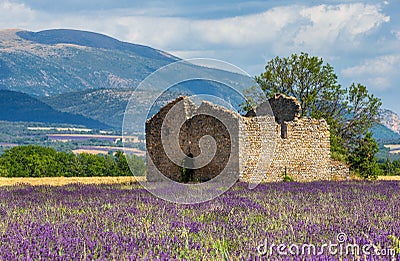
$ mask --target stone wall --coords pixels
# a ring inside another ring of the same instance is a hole
[[[338,161],[331,159],[331,166],[330,164],[331,169],[332,177],[331,175],[331,180],[340,180],[349,179],[350,177],[350,175],[349,166],[339,161]]]
[[[285,173],[297,181],[330,180],[334,174],[331,168],[329,134],[329,130],[328,126],[324,120],[319,121],[314,119],[310,119],[304,118],[289,122],[285,122],[287,129],[287,135],[284,139],[278,134],[281,133],[281,125],[275,123],[276,129],[275,133],[269,138],[275,142],[275,146],[273,156],[269,161],[270,165],[266,168],[259,166],[254,168],[261,168],[256,175],[263,175],[263,181],[281,181]],[[265,161],[270,154],[264,151],[257,150],[249,153],[260,154],[254,156]],[[242,180],[249,182],[252,180],[249,177],[254,174],[254,170],[250,168],[248,172],[243,172]],[[257,131],[254,125],[248,124],[247,132],[253,133],[251,135],[259,136]],[[247,121],[254,121],[251,117]],[[258,143],[258,148],[262,145]],[[253,139],[250,143],[254,143]]]
[[[254,117],[242,117],[240,123],[240,132],[239,136],[240,144],[239,162],[241,173],[240,179],[243,181],[256,183],[266,175],[272,161],[278,139],[277,131],[279,131],[278,126],[275,121],[273,116],[269,115]]]
[[[348,166],[330,159],[330,140],[329,127],[325,120],[320,120],[305,118],[299,118],[301,109],[296,99],[282,95],[276,95],[270,101],[244,117],[236,113],[208,102],[204,102],[197,108],[187,97],[181,97],[170,103],[164,107],[146,123],[146,137],[147,155],[152,159],[154,164],[148,161],[148,170],[147,179],[151,181],[160,180],[154,174],[156,168],[168,178],[179,182],[183,180],[181,167],[175,163],[180,162],[188,162],[190,156],[190,166],[200,164],[201,168],[195,168],[191,173],[191,181],[206,181],[212,179],[224,171],[222,176],[239,179],[246,182],[271,181],[281,181],[285,173],[297,181],[332,180],[345,179],[349,174]],[[210,162],[203,166],[200,162]]]
[[[238,139],[239,133],[239,123],[240,115],[224,108],[205,101],[198,107],[189,99],[185,97],[179,97],[179,98],[165,106],[155,115],[146,122],[146,129],[147,167],[147,181],[162,181],[156,174],[156,168],[168,178],[178,182],[186,181],[193,182],[209,181],[223,172],[222,179],[224,175],[234,176],[239,177],[239,143]],[[188,181],[184,176],[183,166],[185,169],[185,173],[191,173]],[[230,126],[228,131],[226,126]],[[193,166],[195,170],[190,170]]]
[[[169,174],[168,177],[179,182],[181,170],[179,166],[170,160],[168,156],[165,152],[163,142],[161,142],[162,138],[161,128],[163,124],[165,125],[164,134],[171,137],[174,135],[179,134],[180,129],[176,127],[183,120],[187,120],[187,113],[191,111],[191,103],[182,97],[179,97],[174,101],[161,108],[159,112],[146,122],[146,146],[147,152],[146,156],[147,168],[147,181],[158,181],[160,180],[156,173],[156,169]],[[175,118],[170,118],[166,119],[166,114],[174,107],[176,112]],[[183,145],[181,149],[184,149]]]
[[[238,160],[239,148],[238,134],[239,136],[239,121],[240,115],[221,107],[208,102],[203,102],[194,112],[184,125],[183,131],[180,137],[181,143],[189,141],[185,148],[187,154],[192,154],[194,158],[194,165],[202,160],[195,158],[202,156],[213,156],[206,160],[210,162],[202,168],[196,168],[193,172],[193,181],[207,181],[212,179],[224,171],[223,175],[234,175],[239,176],[239,164]],[[207,135],[210,136],[208,141],[204,139]],[[215,152],[211,147],[216,147]]]

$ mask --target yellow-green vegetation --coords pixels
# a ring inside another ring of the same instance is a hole
[[[121,176],[117,177],[54,177],[32,178],[8,178],[0,177],[0,186],[11,186],[25,184],[27,185],[38,186],[42,185],[59,186],[78,183],[81,184],[115,184],[134,183],[140,181],[144,181],[146,180],[144,176],[140,177],[128,176]]]

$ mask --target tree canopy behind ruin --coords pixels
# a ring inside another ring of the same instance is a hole
[[[277,57],[269,61],[265,67],[265,71],[259,76],[254,77],[259,86],[254,86],[245,91],[245,95],[247,99],[247,103],[242,105],[242,110],[246,111],[263,101],[273,96],[277,93],[281,93],[298,98],[302,109],[301,116],[306,116],[318,119],[323,118],[327,121],[330,126],[331,134],[331,151],[333,157],[342,161],[346,161],[352,165],[357,170],[356,162],[352,162],[350,155],[356,151],[360,140],[366,136],[373,123],[377,120],[378,111],[381,105],[380,99],[369,93],[366,87],[359,83],[352,83],[348,88],[343,88],[338,82],[338,78],[330,64],[324,62],[322,58],[310,56],[306,53],[293,54],[289,57]]]

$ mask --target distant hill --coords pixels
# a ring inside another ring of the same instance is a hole
[[[37,96],[50,96],[80,90],[106,88],[134,88],[148,75],[163,66],[178,60],[178,58],[162,51],[145,46],[122,42],[107,36],[95,33],[75,30],[64,30],[60,29],[37,32],[32,32],[16,30],[6,30],[0,31],[0,89],[18,91]]]
[[[386,109],[381,109],[379,113],[379,117],[380,123],[387,127],[389,129],[398,134],[400,134],[400,117],[394,112],[390,110]]]
[[[41,100],[52,107],[60,111],[77,114],[100,121],[113,127],[120,129],[122,125],[123,115],[129,99],[134,90],[131,89],[109,89],[87,90],[62,94],[50,97],[42,97]]]
[[[400,134],[397,133],[382,124],[376,124],[371,128],[372,134],[373,132],[373,137],[377,142],[385,144],[397,143],[400,142]]]
[[[0,30],[0,90],[7,90],[25,93],[37,98],[57,110],[87,117],[119,129],[121,128],[124,111],[133,90],[148,76],[153,72],[162,67],[180,60],[171,54],[146,46],[128,43],[97,33],[83,31],[62,29],[57,29],[37,32],[33,32],[18,30]],[[139,109],[131,113],[142,117],[147,114],[146,108],[150,106],[148,97],[169,86],[171,79],[177,78],[177,82],[181,81],[181,76],[194,75],[195,80],[188,82],[181,82],[177,88],[186,89],[181,93],[176,89],[164,94],[153,108],[152,112],[180,94],[206,94],[215,95],[225,100],[231,100],[236,106],[240,99],[236,93],[228,88],[221,88],[221,84],[214,82],[209,82],[197,80],[212,78],[227,83],[237,89],[245,79],[250,79],[242,75],[217,69],[198,66],[188,63],[180,63],[179,67],[167,75],[168,79],[160,78],[140,94],[144,97],[136,97]],[[137,131],[142,130],[140,119],[136,119],[138,124]]]
[[[124,42],[118,40],[108,36],[97,33],[85,31],[65,29],[54,29],[52,30],[47,30],[38,32],[22,31],[16,32],[16,35],[23,39],[39,44],[47,45],[68,44],[110,50],[127,52],[142,57],[169,62],[176,60],[178,60],[178,58],[159,50],[146,46]]]
[[[376,124],[371,130],[373,133],[373,137],[379,142],[385,144],[395,143],[396,144],[400,142],[400,117],[394,112],[390,110],[386,109],[381,109],[378,116],[379,120],[379,124]]]
[[[0,91],[2,91],[2,110],[0,114],[0,119],[12,121],[29,121],[74,123],[89,126],[121,128],[126,105],[133,91],[143,79],[156,70],[180,59],[163,51],[146,46],[123,42],[105,35],[92,32],[74,30],[60,29],[32,32],[14,29],[0,31]],[[154,113],[160,107],[180,94],[211,94],[233,102],[235,108],[241,101],[237,95],[215,83],[193,81],[181,83],[179,87],[164,94],[153,107],[149,114]],[[373,128],[374,137],[383,142],[389,142],[400,140],[400,118],[393,112],[383,109],[380,114],[382,126],[378,125]],[[152,92],[159,90],[164,86],[162,81],[137,95],[135,102],[139,105],[136,111],[129,113],[142,117],[150,112],[145,110],[150,106],[148,98]],[[211,68],[203,68],[204,78],[208,75],[213,75],[216,79],[227,80],[231,85],[236,87],[242,76]],[[181,69],[188,70],[195,70],[197,66],[186,64]],[[142,130],[141,122],[137,119],[137,132]],[[15,91],[20,93],[6,92],[1,90]],[[179,75],[181,71],[177,70],[175,75]],[[22,93],[31,95],[25,97]],[[36,108],[31,110],[26,108]]]
[[[21,92],[36,96],[53,96],[70,92],[94,89],[128,88],[133,89],[137,87],[139,83],[153,72],[162,67],[180,60],[179,58],[165,52],[146,46],[128,43],[97,33],[83,31],[62,29],[57,29],[37,32],[33,32],[17,30],[0,30],[0,89],[4,89]],[[183,64],[173,75],[182,75],[183,71],[188,72],[200,69],[202,74],[198,78],[206,78],[211,75],[220,80],[228,79],[230,84],[235,85],[242,79],[242,75],[211,68],[201,67],[187,63]],[[164,82],[160,81],[150,88],[157,89],[164,87]],[[198,88],[207,88],[207,86],[199,85]]]
[[[101,129],[108,129],[111,127],[101,122],[82,116],[55,110],[48,105],[26,94],[12,91],[0,90],[0,103],[2,107],[0,113],[0,120],[16,122],[20,121],[27,122],[59,123],[66,124],[82,125],[90,128]]]
[[[52,107],[58,110],[80,115],[100,121],[117,129],[121,129],[125,111],[128,103],[134,91],[130,89],[117,88],[119,89],[108,89],[88,90],[77,92],[72,92],[49,97],[42,97],[41,100]],[[139,117],[133,117],[134,123],[138,132],[143,131],[143,124],[142,119],[151,117],[155,113],[163,106],[174,99],[178,96],[184,94],[190,95],[197,94],[210,94],[219,97],[232,97],[231,103],[237,110],[242,98],[226,88],[215,83],[205,83],[202,81],[192,81],[177,85],[159,97],[156,103],[152,106],[148,97],[152,97],[152,90],[136,92],[132,102],[138,105],[137,110],[128,112],[132,115],[136,115]],[[148,111],[149,107],[152,110]]]

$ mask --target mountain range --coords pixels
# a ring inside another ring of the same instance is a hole
[[[50,96],[68,92],[91,89],[108,88],[134,88],[148,75],[163,66],[178,60],[178,58],[158,50],[149,47],[121,42],[113,38],[95,33],[61,29],[59,30],[49,30],[35,33],[26,31],[14,30],[0,31],[0,84],[2,88],[38,96]]]
[[[397,114],[392,111],[386,109],[382,109],[379,113],[379,119],[380,123],[390,129],[396,133],[400,134],[400,118]]]
[[[120,129],[126,106],[134,90],[142,80],[163,66],[179,61],[179,58],[163,51],[146,46],[123,42],[101,34],[75,30],[59,29],[34,32],[15,29],[0,31],[0,100],[3,109],[0,113],[0,120],[17,121],[37,121],[53,123],[67,123],[87,126],[93,128],[109,128]],[[163,94],[156,106],[151,110],[156,110],[179,93],[194,94],[210,94],[226,99],[231,96],[235,107],[241,102],[240,97],[235,96],[230,88],[223,88],[219,83],[197,80],[189,82],[183,82]],[[374,127],[375,137],[381,140],[400,140],[400,119],[395,113],[388,110],[382,110],[380,114],[381,124]],[[139,115],[149,113],[145,108],[149,107],[149,97],[163,86],[164,82],[156,82],[151,88],[142,90],[133,97],[133,102],[141,105],[137,111],[133,112]],[[219,79],[225,79],[235,84],[241,80],[241,76],[235,73],[209,68],[202,68],[202,71]],[[196,70],[196,65],[186,64],[184,70]],[[143,131],[142,126],[137,122],[137,131]],[[182,73],[178,70],[176,74]]]
[[[80,125],[95,129],[109,129],[110,126],[102,122],[77,114],[59,111],[54,109],[48,105],[24,93],[5,90],[0,90],[0,103],[2,106],[0,116],[0,121],[12,121],[33,122],[56,123]]]

